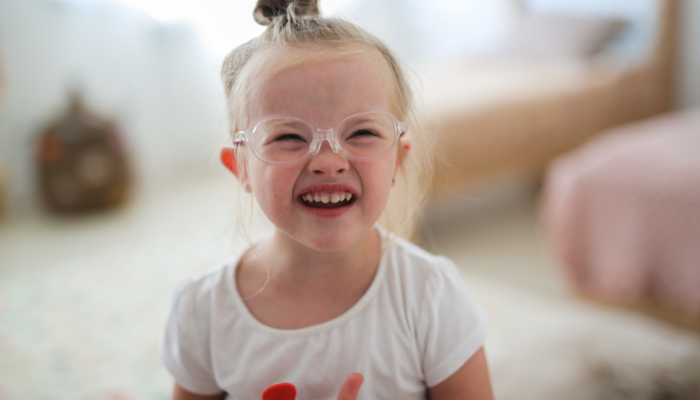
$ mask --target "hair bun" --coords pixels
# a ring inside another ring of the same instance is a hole
[[[320,15],[318,4],[318,0],[258,0],[257,4],[253,13],[255,21],[261,25],[269,25],[274,17],[286,14],[289,7],[293,5],[295,14],[302,16],[316,16]]]

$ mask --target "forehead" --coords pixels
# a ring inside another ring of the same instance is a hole
[[[248,118],[253,121],[264,116],[275,115],[290,115],[307,119],[317,124],[326,126],[352,113],[374,110],[393,112],[395,86],[392,73],[383,56],[374,48],[355,46],[341,51],[315,48],[280,48],[267,52],[255,64],[260,66],[249,92],[249,101]]]

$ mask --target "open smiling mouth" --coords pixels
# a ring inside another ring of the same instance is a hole
[[[304,204],[310,207],[327,209],[344,207],[350,204],[354,201],[354,196],[348,192],[335,192],[329,193],[316,192],[312,193],[308,193],[301,196],[301,199]]]

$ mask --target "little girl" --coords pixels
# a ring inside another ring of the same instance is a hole
[[[260,0],[254,15],[268,29],[260,36],[233,50],[224,61],[222,72],[233,135],[232,147],[222,150],[222,161],[236,176],[246,192],[251,193],[275,228],[272,234],[254,245],[247,251],[206,274],[181,284],[175,293],[160,350],[160,357],[176,380],[173,399],[218,399],[259,400],[268,386],[287,381],[296,386],[299,400],[344,400],[493,399],[483,348],[487,319],[467,292],[454,264],[445,258],[432,255],[378,225],[394,186],[411,189],[406,182],[424,172],[406,162],[413,145],[428,146],[411,123],[410,91],[404,76],[391,53],[379,41],[348,22],[320,17],[314,0],[292,2]],[[389,206],[409,224],[415,207]],[[403,196],[411,200],[422,197],[409,191]]]

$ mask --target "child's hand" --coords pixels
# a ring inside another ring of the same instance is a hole
[[[262,400],[296,400],[296,388],[290,383],[280,383],[267,388],[263,393]],[[359,391],[364,379],[360,373],[354,373],[347,378],[341,387],[337,400],[356,400]]]
[[[363,375],[359,373],[354,373],[349,376],[345,381],[341,387],[337,400],[354,400],[356,399],[364,379]]]

